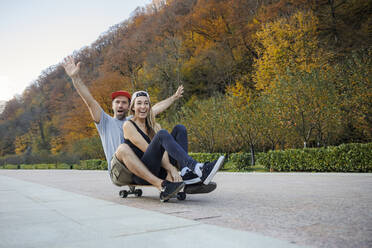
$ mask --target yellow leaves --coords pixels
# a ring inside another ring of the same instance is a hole
[[[249,90],[244,87],[242,83],[238,82],[235,83],[237,84],[230,86],[228,86],[226,90],[226,94],[231,96],[240,98],[244,100],[244,102],[248,103],[250,100],[251,96]]]
[[[283,18],[266,24],[262,26],[261,30],[256,33],[256,37],[260,44],[256,48],[260,57],[255,62],[256,72],[254,76],[254,80],[256,84],[257,89],[262,90],[267,90],[271,87],[275,87],[275,83],[278,79],[278,75],[280,76],[285,75],[286,70],[290,68],[295,71],[297,70],[310,72],[314,68],[319,68],[322,64],[322,60],[324,60],[324,54],[318,45],[317,32],[316,30],[318,22],[315,16],[310,12],[299,12],[287,19]]]
[[[260,24],[259,20],[258,20],[255,18],[253,18],[252,22],[255,24]]]
[[[51,150],[50,148],[51,153],[55,155],[59,153],[63,148],[65,144],[63,137],[59,136],[57,137],[53,137],[53,138],[50,142]]]
[[[14,142],[15,149],[15,153],[19,155],[26,151],[26,149],[30,146],[31,142],[31,134],[29,133],[27,133],[21,136],[17,136]]]

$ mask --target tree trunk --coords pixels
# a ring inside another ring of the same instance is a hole
[[[250,145],[251,155],[251,166],[254,166],[255,164],[255,158],[254,145],[252,144]]]

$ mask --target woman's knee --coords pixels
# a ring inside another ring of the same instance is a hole
[[[163,129],[162,129],[158,131],[156,135],[160,137],[161,138],[165,138],[169,136],[170,136],[170,135],[167,130]]]
[[[187,130],[185,126],[181,124],[177,124],[174,128],[173,130],[179,132],[187,132]]]

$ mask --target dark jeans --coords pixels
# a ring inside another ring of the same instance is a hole
[[[165,130],[161,130],[155,135],[141,159],[141,160],[152,173],[156,176],[164,180],[167,174],[164,168],[161,167],[161,163],[164,152],[167,151],[170,157],[170,162],[176,166],[177,162],[181,169],[187,167],[194,171],[195,166],[197,162],[192,158],[188,154],[188,144],[187,133],[186,128],[182,125],[176,125],[170,134]],[[149,184],[148,182],[137,176],[133,174],[133,181],[137,184]]]

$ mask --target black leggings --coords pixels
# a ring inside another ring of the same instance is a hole
[[[165,130],[161,130],[155,135],[141,159],[141,160],[150,171],[156,176],[162,179],[166,178],[167,174],[166,170],[161,166],[161,162],[163,157],[164,152],[167,151],[170,158],[170,162],[174,165],[178,164],[180,167],[179,169],[186,167],[190,168],[193,171],[197,162],[187,154],[188,150],[188,146],[187,133],[186,128],[182,125],[176,125],[170,134]],[[135,175],[132,176],[134,183],[139,184],[149,184],[148,182],[141,178]]]

